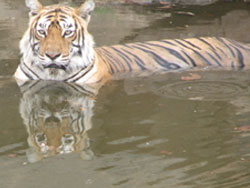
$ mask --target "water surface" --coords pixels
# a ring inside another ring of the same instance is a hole
[[[78,86],[73,84],[46,82],[31,82],[20,89],[11,77],[19,61],[18,43],[27,25],[28,20],[27,11],[22,1],[0,0],[0,118],[0,187],[12,188],[55,187],[108,187],[135,188],[139,187],[176,188],[200,187],[215,188],[245,188],[250,186],[250,131],[250,88],[249,71],[194,71],[165,74],[111,81],[101,88],[97,95],[95,89],[87,85]],[[247,33],[250,28],[249,3],[218,3],[204,7],[177,7],[167,10],[161,11],[152,7],[112,5],[100,6],[95,11],[89,28],[95,37],[97,46],[139,41],[202,36],[221,36],[249,43],[250,39]],[[191,74],[200,75],[196,80],[186,80]],[[193,16],[177,13],[181,11],[192,12]]]

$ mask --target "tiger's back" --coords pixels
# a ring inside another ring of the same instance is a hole
[[[122,45],[117,45],[109,47],[101,47],[95,49],[99,56],[101,56],[106,65],[109,69],[110,74],[121,72],[144,71],[142,70],[156,71],[163,70],[170,71],[184,69],[192,67],[221,67],[227,69],[240,69],[249,67],[250,61],[250,47],[241,43],[223,38],[210,37],[208,38],[196,38],[182,39],[168,40],[144,42],[140,42]]]

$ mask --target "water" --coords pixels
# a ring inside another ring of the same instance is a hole
[[[187,188],[191,187],[222,188],[245,188],[250,186],[250,155],[249,150],[250,130],[250,88],[249,71],[238,72],[234,71],[193,71],[174,73],[138,78],[129,78],[109,82],[98,92],[90,85],[77,86],[73,84],[46,82],[32,82],[20,89],[11,77],[19,61],[18,41],[26,27],[28,19],[23,1],[0,0],[0,55],[0,181],[0,187],[6,188],[19,187],[31,188],[36,187],[120,187],[124,188],[151,187],[164,188],[169,187]],[[164,38],[177,38],[201,36],[222,36],[245,42],[250,42],[250,37],[246,34],[250,27],[249,5],[242,3],[219,3],[215,5],[200,7],[177,8],[164,11],[160,11],[150,7],[108,5],[97,8],[92,18],[92,22],[89,29],[95,37],[98,46],[137,41],[156,40]],[[177,11],[186,11],[193,12],[196,16],[180,15]],[[196,80],[186,80],[191,74],[199,76]]]

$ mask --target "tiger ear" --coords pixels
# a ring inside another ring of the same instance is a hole
[[[38,1],[40,0],[26,0],[25,3],[26,1],[26,5],[30,10],[30,16],[34,16],[38,14],[39,9],[43,8],[42,7],[42,4]]]
[[[93,0],[86,0],[78,9],[77,11],[80,16],[88,22],[89,22],[91,14],[93,11],[95,7],[95,4]]]

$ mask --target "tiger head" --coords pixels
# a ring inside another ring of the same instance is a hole
[[[33,163],[47,157],[74,152],[78,153],[83,160],[92,159],[93,153],[90,148],[90,144],[88,135],[88,131],[92,128],[92,123],[93,109],[95,101],[95,89],[88,87],[62,82],[40,81],[32,81],[34,82],[27,83],[21,87],[22,97],[20,102],[19,111],[27,130],[28,136],[27,140],[29,147],[27,151],[28,162]]]
[[[44,6],[37,0],[26,0],[26,6],[30,9],[29,18],[30,16],[29,26],[20,43],[21,54],[23,55],[22,60],[28,69],[40,76],[40,79],[49,80],[63,80],[65,77],[76,74],[76,72],[89,66],[94,60],[94,42],[92,36],[88,33],[87,29],[91,13],[94,9],[95,5],[92,0],[86,0],[79,8],[74,8],[64,5],[58,5]]]

